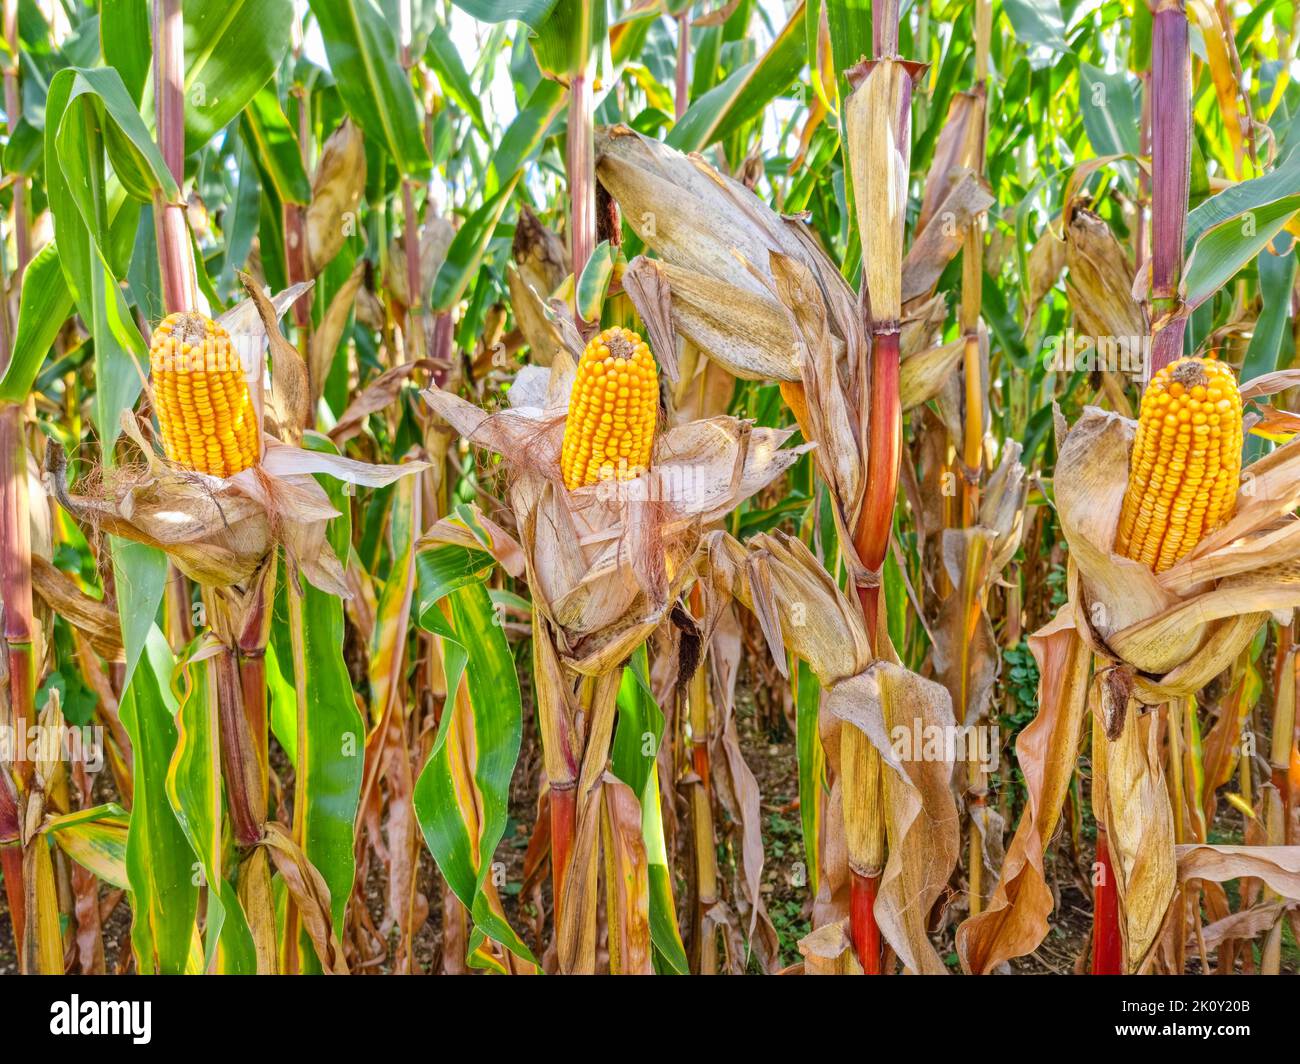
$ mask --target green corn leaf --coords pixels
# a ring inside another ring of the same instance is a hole
[[[1017,38],[1029,48],[1035,66],[1042,67],[1051,61],[1051,53],[1061,54],[1070,50],[1065,40],[1065,23],[1058,0],[1005,0],[1004,11],[1014,30]]]
[[[583,271],[576,290],[576,308],[579,314],[584,320],[594,322],[599,321],[609,284],[612,279],[616,255],[607,239],[596,246]]]
[[[306,858],[320,873],[330,891],[333,927],[341,929],[355,874],[353,827],[358,809],[365,759],[365,730],[343,654],[344,620],[342,601],[293,573],[286,579],[301,579],[301,593],[288,588],[278,598],[272,642],[279,667],[292,680],[297,697],[291,721],[280,721],[291,726],[298,788],[305,801],[300,813],[301,845]],[[326,538],[337,556],[346,559],[351,536],[350,505],[342,483],[324,475],[317,477],[340,516],[330,520]],[[320,966],[308,937],[302,934],[299,946],[305,970],[318,971]],[[308,432],[302,445],[309,450],[335,451],[328,439]],[[276,734],[285,743],[282,730]]]
[[[611,749],[613,772],[636,793],[642,812],[642,837],[648,864],[651,939],[659,962],[658,970],[687,975],[689,967],[676,917],[676,909],[672,891],[672,875],[667,856],[656,766],[657,752],[663,737],[665,718],[650,689],[647,652],[644,644],[636,651],[623,671],[618,694],[618,721]]]
[[[28,264],[22,287],[18,321],[12,358],[0,379],[0,401],[22,402],[30,390],[53,343],[73,307],[73,298],[66,281],[56,244],[51,241]]]
[[[310,181],[303,165],[298,140],[281,107],[279,98],[273,86],[268,86],[256,94],[245,109],[243,123],[246,135],[256,147],[259,164],[271,182],[279,199],[286,203],[307,204],[311,197]]]
[[[1293,150],[1283,163],[1264,176],[1230,186],[1202,203],[1188,214],[1185,242],[1185,252],[1190,255],[1205,231],[1272,203],[1291,199],[1300,185],[1300,150]]]
[[[1189,257],[1183,278],[1186,304],[1193,309],[1203,304],[1273,241],[1300,209],[1300,193],[1294,193],[1245,210],[1232,217],[1200,233]]]
[[[120,432],[119,415],[133,404],[141,386],[141,375],[147,352],[144,341],[125,301],[115,264],[121,261],[122,234],[134,237],[137,203],[112,198],[105,160],[111,161],[114,175],[133,196],[148,201],[156,190],[169,202],[178,196],[176,185],[116,72],[105,69],[60,71],[52,80],[47,107],[47,124],[54,133],[46,137],[46,174],[60,260],[67,282],[95,341],[96,383],[94,419],[102,440],[112,442]],[[105,465],[113,464],[112,449],[104,448]]]
[[[118,71],[133,101],[138,105],[150,76],[152,57],[152,46],[150,36],[150,0],[100,0],[100,42],[105,65]]]
[[[796,712],[796,752],[798,771],[801,823],[808,891],[815,897],[818,890],[818,855],[820,851],[820,814],[825,760],[817,724],[821,690],[819,683],[806,662],[798,660],[794,697]]]
[[[536,26],[530,41],[538,66],[543,74],[564,82],[587,68],[593,52],[605,42],[608,31],[607,0],[554,0],[545,18]]]
[[[1140,104],[1135,88],[1124,73],[1110,74],[1088,63],[1080,61],[1080,111],[1089,141],[1097,155],[1140,154],[1139,136]]]
[[[536,29],[544,22],[556,5],[557,0],[454,0],[455,5],[479,21],[490,23],[509,21],[522,21],[531,28]]]
[[[118,888],[129,889],[130,885],[126,865],[130,815],[117,804],[109,803],[50,818],[41,829],[70,857],[103,881]]]
[[[132,942],[139,971],[147,973],[182,974],[188,969],[195,933],[200,865],[173,811],[165,789],[169,763],[177,742],[177,730],[164,692],[169,685],[173,659],[162,633],[153,625],[148,637],[150,651],[144,667],[136,669],[121,698],[120,716],[131,742],[133,761],[133,801],[127,841],[126,866],[133,912]]]
[[[724,81],[695,101],[668,135],[665,142],[684,151],[698,151],[723,138],[762,113],[772,100],[784,92],[799,74],[805,59],[804,25],[801,11],[796,11],[763,56],[737,70]]]
[[[1258,257],[1259,283],[1263,304],[1261,312],[1255,323],[1253,334],[1242,365],[1241,380],[1248,381],[1256,377],[1282,368],[1283,340],[1290,312],[1291,298],[1297,272],[1297,259],[1295,243],[1293,239],[1290,246],[1276,254],[1266,248]]]
[[[271,79],[288,50],[294,13],[292,0],[185,0],[183,11],[185,30],[185,151],[194,152],[224,128]]]
[[[352,0],[347,4],[332,0],[311,0],[311,7],[320,26],[330,64],[343,102],[366,136],[384,144],[404,176],[418,178],[429,173],[431,162],[425,146],[418,105],[411,84],[398,62],[399,51],[392,27],[372,0]]]
[[[446,28],[440,24],[435,24],[431,29],[426,49],[426,58],[449,97],[469,115],[475,126],[486,139],[489,135],[483,114],[481,102],[472,85],[459,53]]]
[[[165,790],[177,821],[201,867],[203,884],[207,886],[206,900],[204,970],[235,974],[256,974],[255,949],[243,910],[226,880],[222,864],[222,783],[218,697],[210,660],[187,660],[181,664],[182,691],[175,719],[177,739],[166,777]]]
[[[474,920],[467,953],[471,965],[481,963],[476,953],[486,936],[527,962],[536,963],[530,951],[493,905],[485,889],[496,848],[506,828],[510,784],[522,740],[523,710],[515,663],[486,587],[479,581],[457,587],[446,596],[449,617],[436,608],[423,611],[420,625],[442,637],[443,661],[449,695],[431,754],[417,781],[414,798],[416,813],[426,842],[448,884]],[[467,755],[453,748],[451,721],[457,719],[459,733],[472,740],[472,781],[454,772],[452,758]],[[422,592],[421,601],[428,601],[429,592]]]
[[[517,170],[507,183],[477,209],[455,235],[448,251],[447,257],[435,279],[431,304],[435,312],[449,311],[462,298],[472,279],[477,275],[489,244],[522,172]]]
[[[416,559],[418,586],[416,615],[421,626],[426,627],[433,622],[428,612],[435,609],[438,601],[459,588],[480,582],[485,574],[496,563],[488,553],[450,545],[420,550]]]

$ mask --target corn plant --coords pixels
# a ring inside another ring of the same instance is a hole
[[[1299,106],[1294,2],[1246,10],[1195,0],[1106,5],[970,2],[337,0],[3,0],[0,299],[0,969],[27,973],[868,974],[1296,972],[1300,863],[1296,610],[1300,605]]]

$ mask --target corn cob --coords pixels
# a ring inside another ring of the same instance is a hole
[[[567,415],[561,458],[563,479],[569,490],[610,479],[628,480],[649,469],[658,409],[657,368],[647,345],[631,330],[615,327],[603,331],[589,342],[578,363]]]
[[[1202,538],[1232,516],[1240,474],[1243,435],[1241,399],[1231,369],[1212,358],[1185,357],[1172,362],[1154,375],[1143,397],[1138,428],[1132,454],[1129,480],[1117,535],[1116,552],[1143,563],[1159,574],[1191,551]]]
[[[242,367],[224,327],[202,315],[173,313],[161,322],[151,338],[151,368],[156,412],[167,457],[187,468],[220,477],[228,477],[256,463],[259,455],[258,425]]]

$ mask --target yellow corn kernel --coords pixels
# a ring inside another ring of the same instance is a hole
[[[569,404],[562,449],[561,468],[565,484],[570,490],[609,479],[629,480],[650,468],[658,408],[658,370],[648,347],[634,331],[614,326],[590,340],[579,361]]]
[[[1154,375],[1143,397],[1130,466],[1130,473],[1115,545],[1116,553],[1142,562],[1158,574],[1172,566],[1232,515],[1240,476],[1243,436],[1241,399],[1231,368],[1212,358],[1185,357],[1172,362]]]
[[[238,358],[224,328],[199,313],[169,315],[156,329],[151,340],[150,358],[155,407],[166,457],[184,467],[219,477],[228,477],[254,464],[260,452],[260,435],[250,395]]]

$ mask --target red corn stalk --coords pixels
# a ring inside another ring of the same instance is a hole
[[[901,299],[900,292],[904,210],[896,209],[887,227],[894,231],[879,233],[870,218],[874,212],[872,203],[858,203],[864,263],[863,278],[864,330],[871,339],[868,396],[870,401],[864,496],[853,540],[863,566],[875,573],[882,567],[888,546],[901,461],[901,411],[899,385]],[[872,78],[894,79],[894,98],[890,101],[894,148],[902,160],[895,165],[905,174],[910,152],[911,65],[891,60],[877,60],[866,73],[861,88]],[[880,588],[878,582],[857,589],[872,645],[876,644]],[[877,182],[891,179],[878,175]]]
[[[872,5],[872,23],[873,51],[876,59],[898,57],[899,23],[900,13],[898,0],[875,0]]]
[[[1151,293],[1152,341],[1148,374],[1153,374],[1182,355],[1186,321],[1179,296],[1190,180],[1191,146],[1191,65],[1188,24],[1182,0],[1158,0],[1153,22],[1151,82],[1152,216]],[[1120,913],[1113,872],[1103,830],[1098,831],[1097,859],[1103,874],[1103,883],[1096,888],[1094,899],[1094,974],[1119,974],[1123,972],[1122,942],[1119,930]]]
[[[577,792],[576,783],[570,786],[559,788],[552,787],[549,791],[549,804],[551,833],[552,889],[556,928],[559,924],[564,882],[569,863],[576,831],[576,800]]]
[[[184,177],[184,63],[182,10],[180,0],[155,0],[153,7],[154,71],[157,102],[157,134],[159,150],[179,189]],[[165,310],[169,313],[194,311],[196,307],[196,281],[190,236],[183,204],[164,204],[161,192],[156,192],[154,203],[154,219]],[[188,582],[174,565],[169,565],[169,577],[166,587],[167,636],[174,652],[178,652],[194,637],[190,614]]]
[[[265,829],[266,795],[260,788],[261,777],[260,760],[254,748],[251,731],[245,711],[239,662],[233,649],[224,646],[212,660],[216,684],[222,768],[233,836],[238,844],[245,847],[252,846],[261,840]]]
[[[154,73],[159,150],[179,188],[184,176],[184,31],[181,0],[153,0]],[[188,312],[194,310],[197,302],[196,277],[184,202],[164,203],[160,192],[155,194],[154,215],[165,305],[168,312]]]
[[[242,703],[259,769],[261,795],[269,795],[269,771],[267,694],[265,654],[270,635],[276,580],[276,567],[268,566],[260,580],[258,588],[246,614],[242,617],[243,627],[238,639],[238,661]]]
[[[404,178],[402,187],[403,203],[403,239],[406,261],[408,296],[411,304],[407,307],[407,360],[418,360],[424,358],[425,338],[423,315],[423,294],[421,290],[420,243],[418,220],[415,207],[414,190],[417,182]]]
[[[1153,24],[1151,96],[1154,103],[1151,113],[1152,139],[1152,252],[1151,265],[1152,345],[1149,373],[1153,374],[1182,354],[1186,320],[1181,313],[1179,290],[1183,265],[1183,251],[1190,182],[1191,142],[1191,65],[1188,24],[1182,0],[1159,0]]]
[[[984,240],[981,225],[973,218],[965,235],[962,266],[962,285],[959,323],[964,340],[963,364],[965,412],[962,453],[963,525],[969,528],[977,523],[980,502],[986,398],[984,390],[979,329],[982,307]],[[982,837],[974,818],[987,802],[987,782],[982,761],[973,756],[968,763],[968,803],[971,813],[968,865],[970,913],[974,915],[982,911],[984,869]],[[987,0],[977,0],[975,16],[976,59],[974,96],[979,125],[978,141],[972,146],[970,164],[982,175],[985,169],[988,52],[991,33],[991,3]],[[967,631],[971,631],[980,606],[978,594],[965,597],[969,610]],[[962,682],[969,685],[970,677],[966,674]]]
[[[881,612],[880,575],[890,537],[901,462],[902,414],[899,389],[902,268],[910,149],[910,106],[915,65],[898,60],[898,0],[886,0],[873,8],[873,43],[876,59],[846,72],[856,87],[848,102],[846,127],[850,141],[854,196],[863,263],[861,293],[863,329],[870,341],[864,493],[853,537],[857,557],[872,577],[856,587],[872,649],[878,653]],[[864,741],[843,757],[845,815],[850,841],[850,937],[865,974],[882,972],[879,928],[873,912],[885,849],[879,752]]]
[[[10,714],[10,723],[16,727],[23,721],[27,727],[36,721],[34,704],[35,686],[30,540],[27,489],[27,455],[23,432],[23,406],[9,403],[0,405],[0,541],[5,545],[0,554],[0,600],[3,604],[3,636],[7,654]],[[0,852],[18,957],[27,956],[21,941],[25,920],[25,902],[22,847],[4,844]],[[15,791],[9,793],[8,780],[0,783],[18,806],[12,811],[15,829],[21,822],[20,812],[32,779],[32,762],[20,758],[13,765]],[[0,307],[3,334],[0,338],[0,373],[6,368],[12,349],[7,307]]]
[[[33,657],[34,623],[32,597],[30,535],[23,405],[16,403],[0,403],[0,545],[0,609],[3,613],[3,644],[6,649],[11,726],[35,723],[35,663]],[[24,948],[23,935],[27,923],[23,849],[16,845],[2,845],[0,853],[17,954],[26,971],[26,959],[32,951]],[[15,762],[13,781],[1,780],[6,837],[11,819],[15,837],[21,824],[24,798],[31,784],[33,765],[22,757]],[[8,279],[0,253],[0,377],[9,366],[14,340],[8,297]],[[14,183],[14,201],[20,289],[22,271],[30,252],[25,221],[24,180]],[[22,112],[16,65],[4,72],[7,120],[11,137]],[[14,0],[5,0],[3,30],[16,64],[18,55],[17,6]]]
[[[879,928],[874,916],[874,906],[881,876],[864,876],[851,869],[850,896],[850,930],[855,953],[863,967],[864,975],[881,975],[881,938]]]
[[[1094,887],[1094,914],[1092,975],[1123,975],[1123,949],[1119,926],[1119,900],[1113,865],[1109,854],[1105,829],[1098,825],[1096,859],[1101,873],[1099,881]]]

